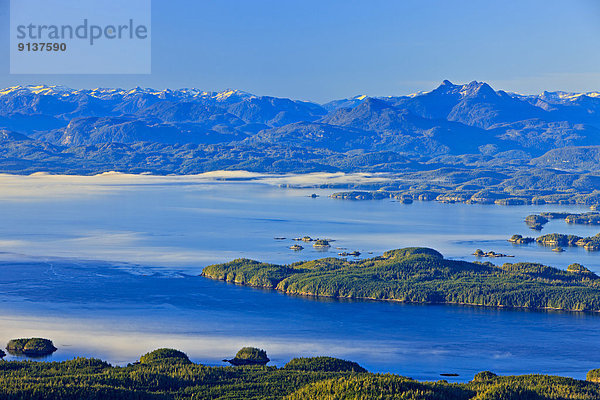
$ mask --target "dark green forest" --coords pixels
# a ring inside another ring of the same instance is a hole
[[[161,349],[142,356],[143,361],[122,367],[116,367],[98,359],[79,358],[61,362],[0,361],[0,398],[4,400],[97,399],[208,399],[420,399],[424,400],[435,399],[479,400],[488,399],[600,399],[600,387],[597,383],[547,375],[497,376],[490,372],[481,372],[469,383],[451,384],[444,381],[422,382],[396,375],[368,373],[356,363],[329,357],[301,358],[292,360],[282,368],[266,366],[210,367],[190,362],[184,353],[170,349]],[[598,375],[591,371],[592,378]]]
[[[387,300],[412,303],[451,304],[464,304],[484,306],[566,310],[573,311],[600,311],[600,281],[596,274],[562,270],[534,263],[507,263],[501,266],[485,263],[448,260],[435,250],[426,248],[407,248],[385,252],[382,256],[355,261],[337,258],[328,258],[285,265],[268,264],[246,259],[238,259],[227,263],[207,266],[201,275],[210,278],[249,286],[274,289],[291,294],[357,299]]]

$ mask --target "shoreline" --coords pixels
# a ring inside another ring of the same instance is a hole
[[[253,172],[245,170],[216,170],[197,174],[170,174],[132,173],[113,171],[90,174],[58,174],[40,171],[26,174],[0,173],[0,184],[9,190],[30,191],[35,184],[58,185],[68,185],[72,190],[86,186],[100,192],[106,187],[111,186],[177,184],[256,183],[284,189],[311,190],[322,190],[333,191],[327,197],[332,199],[358,201],[381,200],[391,200],[406,205],[416,201],[449,204],[520,206],[537,205],[593,207],[599,205],[600,199],[587,192],[567,192],[555,189],[552,194],[542,190],[539,194],[513,193],[494,193],[494,197],[484,197],[473,191],[455,191],[452,185],[419,190],[409,189],[389,190],[389,186],[419,185],[425,183],[424,178],[416,179],[407,179],[406,174],[395,172],[322,172],[300,173],[273,173]]]
[[[254,287],[272,289],[287,294],[303,296],[420,304],[451,304],[481,307],[563,311],[600,313],[600,288],[597,283],[600,277],[587,269],[585,273],[577,271],[563,270],[531,262],[506,263],[500,266],[489,263],[460,261],[444,258],[442,254],[431,248],[419,247],[408,247],[385,251],[382,256],[353,261],[331,257],[282,265],[241,258],[224,263],[206,266],[200,275],[204,277]]]
[[[354,361],[326,356],[294,356],[283,366],[254,365],[248,366],[212,366],[192,362],[185,352],[172,348],[160,348],[139,356],[139,360],[117,368],[102,359],[77,357],[60,362],[44,361],[0,361],[0,372],[8,371],[10,375],[0,374],[0,396],[28,398],[43,392],[46,399],[85,398],[256,398],[298,398],[303,399],[324,398],[320,393],[341,398],[368,397],[387,398],[396,396],[424,399],[452,398],[465,400],[479,398],[483,395],[500,390],[504,398],[519,398],[523,391],[536,394],[536,398],[555,398],[557,393],[577,394],[580,399],[596,399],[600,391],[600,369],[589,369],[585,376],[585,380],[541,373],[499,375],[488,370],[461,375],[452,370],[436,370],[436,380],[416,379],[409,377],[410,373],[373,373]]]
[[[313,299],[318,301],[324,299],[344,301],[373,302],[385,302],[410,305],[437,306],[464,306],[476,308],[503,310],[525,311],[532,312],[554,312],[578,314],[600,315],[600,310],[579,310],[558,308],[546,307],[540,307],[510,306],[500,305],[494,306],[475,303],[449,302],[418,302],[395,299],[379,299],[371,297],[358,297],[336,296],[288,291],[284,291],[279,289],[266,286],[259,286],[231,281],[224,279],[215,278],[202,274],[198,275],[203,278],[252,289],[268,291],[290,296],[294,296]]]

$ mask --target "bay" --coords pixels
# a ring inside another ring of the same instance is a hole
[[[52,338],[60,349],[48,359],[59,360],[79,356],[95,356],[120,365],[135,361],[143,353],[159,347],[177,347],[197,361],[216,366],[245,344],[266,348],[275,365],[283,365],[293,356],[328,355],[355,360],[371,371],[397,373],[419,379],[436,380],[440,373],[459,373],[458,381],[470,380],[477,371],[488,370],[503,374],[546,373],[584,378],[588,369],[600,367],[600,316],[595,314],[509,310],[470,307],[409,305],[386,302],[327,301],[286,295],[211,281],[197,276],[205,265],[243,257],[278,263],[286,263],[335,255],[341,251],[360,250],[363,258],[379,255],[385,250],[410,246],[430,246],[452,259],[476,260],[471,254],[477,247],[516,256],[491,262],[535,261],[562,268],[576,261],[600,274],[599,255],[573,247],[560,254],[538,245],[514,246],[506,241],[512,234],[537,235],[523,223],[525,216],[540,211],[587,212],[583,206],[513,206],[449,204],[422,201],[407,205],[392,201],[342,201],[327,197],[334,189],[294,189],[277,187],[282,182],[264,177],[232,181],[205,178],[110,176],[102,177],[0,176],[0,343],[14,337],[37,336]],[[308,243],[300,253],[289,250],[291,238],[307,235],[335,239],[329,251],[316,251]],[[551,221],[542,233],[559,232],[588,236],[598,234],[598,228]]]

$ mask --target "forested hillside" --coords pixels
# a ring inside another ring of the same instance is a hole
[[[600,311],[600,278],[591,272],[582,273],[574,270],[565,271],[535,263],[519,263],[496,266],[490,263],[476,263],[448,260],[435,250],[424,248],[407,248],[385,252],[383,256],[356,261],[334,258],[328,258],[285,265],[267,264],[245,259],[205,267],[202,274],[206,277],[249,286],[274,289],[291,294],[358,299],[386,300],[413,303],[446,304],[465,304],[482,306],[569,310],[574,311]]]

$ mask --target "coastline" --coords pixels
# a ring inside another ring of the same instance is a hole
[[[221,398],[269,399],[282,398],[290,399],[341,398],[397,398],[432,399],[449,398],[459,400],[479,399],[488,394],[501,393],[501,398],[512,399],[522,398],[523,393],[537,399],[556,398],[556,394],[574,396],[579,399],[596,399],[600,391],[598,384],[599,368],[587,371],[586,380],[541,374],[498,375],[488,370],[470,374],[464,382],[447,382],[461,376],[453,371],[439,371],[437,381],[416,380],[403,374],[373,374],[356,362],[326,356],[294,357],[281,367],[258,365],[229,367],[225,366],[214,367],[192,362],[184,352],[171,348],[161,348],[146,353],[137,361],[122,367],[116,367],[98,358],[77,358],[60,362],[0,361],[0,371],[11,371],[8,376],[0,373],[0,396],[24,398],[38,397],[41,392],[44,399],[97,398],[200,398],[204,399]],[[269,361],[264,350],[256,349],[264,354],[265,360]]]
[[[600,312],[600,289],[598,285],[599,276],[588,270],[584,272],[559,269],[529,262],[507,263],[499,266],[489,263],[458,261],[444,258],[442,254],[430,248],[418,247],[410,247],[385,251],[382,256],[353,261],[332,257],[284,265],[272,264],[246,259],[236,259],[226,263],[209,265],[202,270],[201,277],[270,289],[289,294],[317,297],[344,298],[362,300],[431,304],[449,304],[524,309],[551,309],[565,311]]]
[[[568,309],[549,307],[533,307],[517,306],[495,305],[495,306],[476,303],[454,302],[418,302],[395,299],[380,299],[372,297],[359,297],[337,296],[328,295],[305,292],[285,291],[280,289],[267,286],[260,286],[230,281],[224,279],[214,278],[204,274],[198,276],[208,279],[238,286],[274,292],[286,295],[315,299],[315,300],[328,299],[344,301],[385,302],[412,305],[419,305],[458,306],[466,306],[476,308],[494,309],[503,310],[534,311],[554,311],[559,312],[581,314],[600,315],[600,310],[584,310]]]

